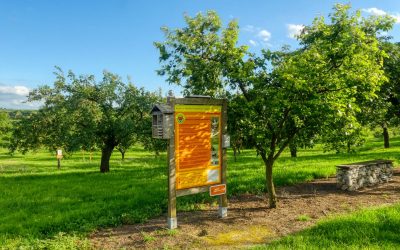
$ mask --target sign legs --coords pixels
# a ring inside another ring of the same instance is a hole
[[[219,207],[218,214],[220,218],[224,218],[227,217],[228,208],[227,195],[228,194],[224,194],[220,196],[219,197]]]
[[[167,219],[168,229],[176,229],[177,227],[176,205],[176,180],[175,171],[174,146],[174,142],[172,139],[169,143],[168,148],[168,164],[169,168],[168,173],[169,177],[168,180],[168,217]]]
[[[167,219],[168,229],[176,229],[177,227],[176,205],[176,198],[175,185],[175,181],[172,185],[172,182],[170,177],[169,185],[169,189],[168,208],[168,217]],[[173,185],[173,188],[170,186]]]
[[[168,222],[167,220],[168,225],[168,229],[176,229],[177,227],[177,218],[168,217]]]

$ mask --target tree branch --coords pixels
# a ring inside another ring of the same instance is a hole
[[[248,92],[243,84],[243,82],[239,81],[237,82],[239,87],[243,94],[247,102],[250,102],[251,101],[250,94],[249,96]]]
[[[292,141],[294,137],[301,129],[302,128],[296,128],[290,135],[288,138],[282,145],[279,149],[277,153],[276,154],[273,159],[274,159],[274,162],[286,148]]]

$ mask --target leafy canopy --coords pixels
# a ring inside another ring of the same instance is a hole
[[[167,82],[181,86],[185,95],[207,95],[215,97],[221,96],[225,96],[225,89],[228,80],[225,76],[228,65],[242,57],[247,49],[247,46],[236,47],[239,31],[237,22],[233,20],[228,24],[226,28],[222,28],[221,20],[215,11],[209,11],[204,16],[201,12],[194,17],[185,16],[186,27],[182,28],[172,29],[165,27],[162,28],[166,39],[164,42],[155,42],[155,46],[159,50],[161,67],[157,72],[160,75],[167,77]]]
[[[236,22],[231,22],[226,30],[219,34],[220,20],[214,12],[208,12],[206,16],[199,14],[193,18],[185,17],[187,27],[171,31],[165,27],[166,39],[165,43],[155,43],[160,52],[160,60],[163,64],[159,74],[168,76],[168,82],[184,86],[184,93],[204,94],[216,96],[229,86],[232,90],[241,92],[226,94],[232,97],[233,107],[240,107],[240,115],[231,115],[230,125],[236,126],[237,131],[246,131],[245,136],[257,148],[266,166],[267,188],[270,198],[270,207],[276,207],[276,198],[272,175],[272,168],[275,161],[294,140],[309,141],[333,124],[341,127],[343,123],[352,122],[354,116],[361,108],[357,100],[375,98],[380,87],[387,79],[382,68],[386,53],[380,49],[377,37],[378,32],[390,30],[394,20],[387,16],[362,18],[359,11],[351,14],[350,6],[337,4],[326,22],[324,17],[316,18],[311,25],[306,27],[299,37],[300,47],[297,51],[290,51],[286,48],[279,52],[264,51],[258,56],[246,53],[246,47],[236,46],[238,30]],[[346,114],[350,119],[341,119]],[[344,130],[352,126],[343,126]]]
[[[101,82],[96,82],[94,75],[86,75],[76,76],[71,70],[66,77],[59,68],[55,73],[56,77],[53,87],[43,86],[36,89],[29,94],[29,101],[42,101],[45,105],[29,117],[21,119],[14,130],[14,139],[11,147],[12,151],[19,149],[23,152],[43,146],[53,150],[57,148],[62,148],[68,152],[80,149],[91,149],[96,146],[102,149],[102,165],[105,164],[107,172],[109,158],[114,148],[119,145],[125,146],[132,137],[139,137],[142,132],[143,122],[149,122],[149,112],[153,103],[159,101],[159,96],[134,86],[130,81],[126,84],[116,75],[105,71]]]

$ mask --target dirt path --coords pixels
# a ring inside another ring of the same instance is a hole
[[[124,248],[128,249],[143,248],[151,249],[160,248],[190,248],[227,249],[238,248],[270,241],[279,237],[299,231],[315,224],[317,220],[328,215],[348,212],[366,207],[395,203],[400,201],[400,172],[396,171],[391,182],[377,187],[369,188],[354,192],[347,192],[336,189],[335,178],[324,179],[288,187],[278,188],[279,202],[277,209],[268,209],[266,197],[251,195],[244,195],[230,199],[229,203],[228,218],[222,219],[217,218],[217,207],[211,207],[207,210],[191,212],[178,212],[178,230],[165,230],[166,222],[165,216],[151,220],[144,224],[129,225],[99,231],[92,234],[90,240],[95,248],[106,249],[115,249]]]

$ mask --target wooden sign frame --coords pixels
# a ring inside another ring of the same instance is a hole
[[[185,189],[181,189],[177,190],[176,175],[176,160],[175,153],[176,155],[175,135],[175,113],[174,116],[174,121],[169,124],[171,131],[174,131],[171,137],[168,141],[168,212],[168,228],[173,229],[177,228],[176,198],[182,196],[196,194],[205,192],[209,192],[211,185],[205,185],[197,187],[192,187]],[[227,103],[226,99],[212,99],[208,97],[191,97],[187,98],[169,98],[167,105],[169,105],[173,111],[175,109],[175,105],[210,105],[221,106],[220,123],[220,130],[219,145],[221,154],[220,159],[221,159],[220,166],[220,180],[218,184],[222,184],[226,185],[227,152],[226,143],[223,141],[227,134]],[[219,195],[219,206],[218,215],[222,218],[227,216],[227,209],[228,205],[227,194],[223,194]]]

